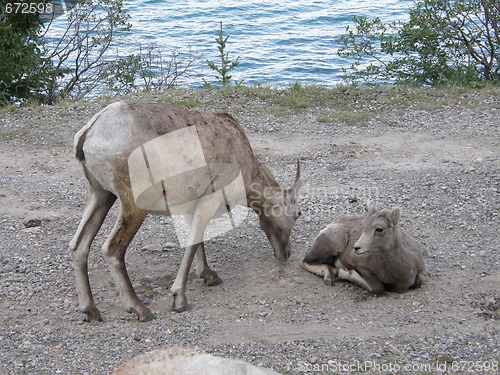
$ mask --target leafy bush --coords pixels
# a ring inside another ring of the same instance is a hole
[[[166,90],[177,86],[181,78],[185,80],[190,76],[190,69],[194,63],[202,57],[202,54],[196,53],[190,49],[172,48],[169,54],[165,52],[165,48],[157,44],[150,44],[144,47],[141,46],[138,53],[122,57],[118,56],[107,68],[102,70],[102,81],[111,92],[117,94],[126,94],[141,91],[149,92]]]
[[[77,5],[67,12],[66,16],[67,22],[66,29],[51,47],[47,55],[54,63],[55,68],[59,71],[64,73],[58,81],[54,83],[54,91],[48,93],[51,98],[55,99],[71,97],[77,99],[82,98],[102,84],[102,78],[104,73],[110,70],[110,66],[124,67],[124,62],[130,59],[124,55],[114,59],[109,59],[106,55],[113,45],[119,43],[119,37],[131,28],[131,24],[128,23],[129,15],[123,10],[123,0],[77,0]]]
[[[190,51],[186,52],[178,49],[171,50],[170,59],[166,59],[160,46],[152,45],[140,50],[138,54],[122,55],[117,47],[124,42],[120,39],[132,28],[128,21],[129,16],[123,8],[123,0],[73,0],[66,14],[67,23],[62,33],[49,44],[43,34],[50,28],[52,19],[38,13],[4,12],[6,2],[2,3],[2,14],[0,18],[0,106],[10,103],[21,104],[31,101],[50,104],[62,98],[82,99],[92,93],[110,93],[121,94],[144,90],[151,91],[167,89],[176,85],[179,78],[186,75],[193,62],[200,57]],[[111,51],[116,47],[117,52],[112,56]],[[47,0],[38,0],[39,4]],[[47,24],[42,24],[42,18]]]
[[[354,17],[355,29],[347,28],[347,34],[343,35],[339,40],[342,45],[338,52],[340,56],[347,56],[357,58],[349,69],[344,69],[346,81],[354,83],[361,81],[372,83],[391,81],[421,85],[472,84],[487,81],[498,83],[500,79],[499,55],[500,47],[500,5],[498,0],[459,0],[455,1],[441,0],[425,0],[417,3],[410,13],[409,21],[385,24],[378,18],[369,21],[366,17]],[[365,63],[365,57],[369,57],[376,62]]]
[[[50,90],[53,80],[58,74],[50,59],[44,55],[44,42],[41,37],[43,31],[42,24],[37,14],[16,12],[11,8],[8,12],[5,6],[13,4],[10,2],[2,2],[0,20],[0,107],[9,103],[29,100],[44,101],[45,93]]]
[[[131,27],[127,22],[128,16],[123,9],[121,0],[74,0],[67,14],[68,23],[65,32],[53,43],[49,44],[44,36],[52,21],[47,15],[32,11],[24,12],[16,8],[16,2],[10,1],[2,2],[2,12],[0,19],[0,99],[3,104],[12,103],[22,104],[28,101],[34,101],[50,104],[61,98],[72,97],[81,98],[101,83],[102,72],[116,62],[106,60],[104,56],[119,33]],[[41,4],[48,2],[44,0],[35,0],[31,3]]]

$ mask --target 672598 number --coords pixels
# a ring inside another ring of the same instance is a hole
[[[45,13],[52,13],[54,10],[52,2],[43,3],[19,2],[12,3],[7,3],[5,6],[5,13],[20,13],[24,14]]]
[[[499,361],[454,361],[451,366],[451,370],[455,372],[455,371],[468,372],[497,372],[499,369]]]

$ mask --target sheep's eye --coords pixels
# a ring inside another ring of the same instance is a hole
[[[379,234],[383,233],[384,229],[385,228],[379,228],[381,227],[375,229],[375,234]]]

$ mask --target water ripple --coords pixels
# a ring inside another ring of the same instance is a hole
[[[217,60],[217,47],[215,41],[218,32],[219,22],[223,21],[225,35],[229,35],[228,50],[233,59],[240,55],[241,64],[234,70],[233,79],[238,80],[244,79],[246,84],[264,83],[279,86],[286,86],[297,81],[309,84],[334,85],[341,82],[341,67],[351,65],[347,59],[338,57],[336,38],[343,33],[353,16],[379,17],[385,21],[406,19],[412,0],[358,0],[306,0],[302,1],[288,0],[225,0],[188,0],[176,2],[156,0],[125,1],[125,8],[130,14],[133,27],[126,43],[119,46],[124,53],[135,53],[142,46],[156,42],[168,50],[172,48],[190,48],[205,55],[193,68],[200,73],[190,85],[194,87],[201,87],[203,77],[208,81],[213,80],[213,73],[208,69],[205,59]]]

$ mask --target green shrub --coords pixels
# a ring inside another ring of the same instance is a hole
[[[369,21],[366,17],[354,17],[355,29],[347,28],[347,33],[338,39],[343,46],[339,49],[339,55],[353,57],[357,60],[348,69],[344,69],[346,82],[355,83],[360,82],[375,83],[391,81],[398,83],[405,83],[434,86],[451,84],[468,85],[479,85],[487,81],[498,83],[500,79],[499,57],[500,45],[500,6],[497,0],[426,0],[418,2],[410,12],[409,21],[385,24],[378,18]],[[374,62],[366,64],[365,57],[371,58]]]

